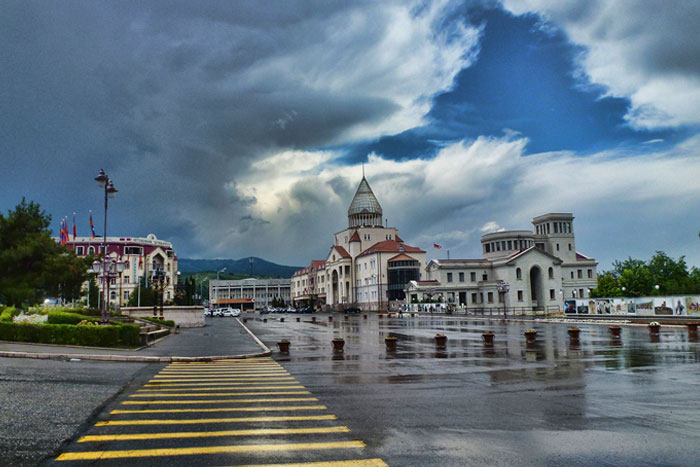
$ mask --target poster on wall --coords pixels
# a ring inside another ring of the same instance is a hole
[[[685,303],[686,313],[689,315],[696,315],[700,314],[700,299],[697,297],[685,297]]]
[[[611,314],[613,307],[611,299],[598,299],[595,303],[596,313],[601,314]]]
[[[658,299],[654,299],[654,315],[662,315],[664,316],[673,315],[673,309],[667,305],[667,300],[660,298]]]
[[[634,301],[630,300],[626,302],[626,312],[629,314],[636,314],[637,309],[636,308],[636,304]]]
[[[564,309],[565,313],[569,314],[573,314],[576,313],[576,304],[575,300],[565,300],[564,305]]]

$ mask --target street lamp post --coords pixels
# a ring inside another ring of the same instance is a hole
[[[501,295],[503,302],[503,317],[505,321],[507,319],[506,296],[509,290],[509,284],[505,282],[501,281],[497,284],[497,290]]]
[[[117,191],[111,180],[106,174],[103,169],[100,169],[97,177],[95,177],[99,187],[104,189],[104,223],[103,242],[102,275],[103,280],[108,272],[107,263],[107,221],[108,199],[116,196]],[[102,324],[109,324],[109,280],[103,285],[103,306],[101,316],[101,320]]]
[[[109,307],[110,285],[111,279],[120,276],[126,266],[124,262],[111,259],[107,262],[104,258],[102,262],[97,260],[92,263],[92,270],[100,277],[103,282],[104,299],[102,312],[101,323],[105,325],[109,323]]]

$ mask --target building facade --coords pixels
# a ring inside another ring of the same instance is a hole
[[[240,280],[210,280],[209,285],[209,291],[210,303],[213,308],[228,307],[239,308],[243,311],[253,311],[272,306],[273,301],[283,300],[285,304],[291,303],[291,279],[262,279],[248,278]]]
[[[296,302],[302,303],[310,298],[309,294],[313,294],[320,304],[325,303],[336,310],[350,305],[375,310],[388,308],[391,303],[405,299],[405,284],[411,280],[420,280],[427,254],[419,248],[405,244],[398,234],[398,229],[382,225],[383,211],[364,175],[348,209],[348,227],[334,235],[333,243],[325,260],[314,260],[309,267],[296,272],[292,278],[292,296]]]
[[[125,262],[125,268],[123,272],[110,279],[110,292],[109,303],[114,306],[125,306],[133,294],[139,295],[139,284],[143,285],[156,272],[164,275],[166,284],[163,297],[165,301],[173,299],[178,280],[178,260],[171,243],[157,239],[153,233],[144,238],[136,237],[107,237],[106,248],[108,258]],[[76,255],[81,256],[97,255],[101,251],[103,244],[101,238],[77,237],[66,242],[66,247],[75,251]],[[98,280],[100,294],[104,293],[102,281]]]
[[[406,290],[410,301],[422,301],[428,298],[436,298],[459,307],[471,309],[503,307],[554,311],[563,309],[564,299],[586,299],[597,283],[597,263],[594,259],[577,252],[573,227],[573,215],[569,213],[550,213],[532,219],[534,230],[499,231],[485,234],[481,239],[483,259],[434,259],[426,266],[426,280],[411,282]],[[505,283],[510,290],[504,294],[498,291]]]

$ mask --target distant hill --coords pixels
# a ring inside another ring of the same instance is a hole
[[[219,271],[226,267],[226,274],[234,274],[251,275],[251,270],[250,257],[246,257],[238,260],[230,259],[196,259],[178,258],[178,270],[184,274]],[[294,272],[303,268],[296,266],[288,266],[276,264],[257,257],[253,257],[253,263],[252,274],[256,276],[261,276],[275,278],[290,278]]]

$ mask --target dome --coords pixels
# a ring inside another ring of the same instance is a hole
[[[363,177],[352,201],[348,210],[349,227],[366,226],[371,226],[382,225],[382,209],[366,179]]]

